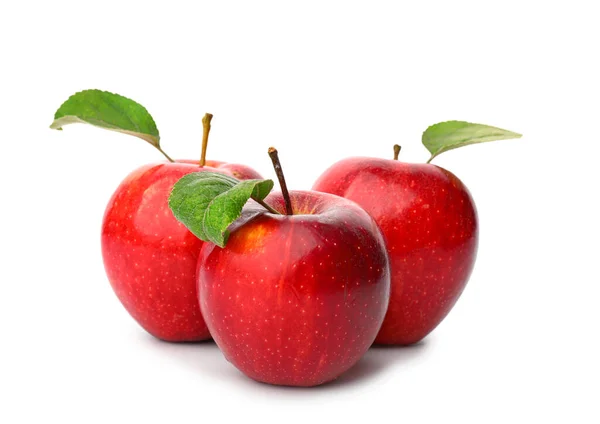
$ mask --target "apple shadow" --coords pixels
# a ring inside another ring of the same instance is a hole
[[[382,373],[390,368],[406,365],[416,360],[425,353],[430,343],[424,341],[408,346],[396,346],[374,345],[368,350],[358,363],[335,380],[316,387],[300,387],[278,386],[257,382],[247,377],[228,362],[213,340],[190,343],[174,343],[162,341],[146,334],[145,342],[149,343],[169,360],[174,360],[187,368],[191,369],[199,375],[209,375],[214,378],[225,379],[240,384],[245,384],[252,388],[269,391],[302,392],[322,392],[343,390],[366,384],[377,379]]]
[[[372,345],[359,362],[335,380],[317,387],[317,389],[324,390],[338,388],[342,386],[347,387],[366,383],[374,379],[388,369],[392,367],[405,365],[415,360],[426,351],[428,344],[426,341],[421,341],[413,345],[400,346]]]
[[[200,375],[208,375],[215,378],[229,378],[240,372],[227,361],[218,347],[212,339],[198,342],[169,342],[158,339],[146,333],[143,342],[148,344],[156,351],[168,361],[175,362]]]

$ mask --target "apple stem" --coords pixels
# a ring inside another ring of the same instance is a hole
[[[278,151],[273,147],[268,148],[268,153],[272,161],[273,165],[275,171],[280,184],[284,200],[285,201],[286,215],[293,215],[293,211],[290,197],[285,180],[281,165],[278,156]]]
[[[211,122],[213,115],[207,112],[202,119],[203,128],[202,149],[201,154],[201,158],[199,164],[200,168],[204,166],[206,162],[206,154],[209,134],[211,127]]]
[[[401,146],[397,144],[394,144],[393,148],[394,152],[394,156],[393,158],[394,160],[398,160],[399,154],[401,150]]]
[[[168,161],[173,162],[171,163],[175,162],[171,157],[158,146],[156,147],[158,150],[158,151],[164,155]]]

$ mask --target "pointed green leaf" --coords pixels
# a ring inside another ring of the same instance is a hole
[[[94,89],[78,92],[65,101],[56,112],[50,128],[60,130],[66,125],[74,123],[85,123],[106,129],[136,136],[146,141],[155,147],[160,149],[160,138],[158,129],[153,119],[145,107],[132,100],[117,94]]]
[[[181,222],[194,234],[202,240],[211,242],[221,247],[225,247],[229,234],[228,227],[240,216],[244,206],[250,198],[261,202],[270,192],[274,185],[272,180],[249,180],[241,181],[225,175],[211,172],[196,172],[183,177],[174,185],[169,200],[169,207],[176,218]]]
[[[243,207],[250,197],[256,200],[263,200],[269,193],[272,189],[274,184],[272,180],[246,180],[239,183],[214,198],[207,207],[204,217],[204,230],[208,238],[214,243],[223,248],[229,235],[227,229],[241,214]]]
[[[208,238],[204,231],[203,221],[205,212],[209,204],[212,199],[236,185],[239,181],[232,177],[221,174],[210,172],[196,172],[184,176],[175,184],[169,198],[169,206],[176,218],[185,225],[193,233],[199,238],[206,241]]]
[[[521,134],[498,128],[479,124],[470,123],[462,121],[447,121],[430,126],[423,134],[422,141],[424,145],[432,155],[428,161],[428,163],[434,158],[443,152],[471,144],[479,143],[497,140],[520,138]]]

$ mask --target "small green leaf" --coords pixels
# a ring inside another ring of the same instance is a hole
[[[430,126],[423,134],[422,141],[424,145],[432,155],[427,163],[443,152],[471,144],[486,142],[497,140],[520,138],[521,134],[494,127],[460,121],[447,121]]]
[[[160,150],[160,138],[158,129],[153,119],[145,107],[132,100],[117,94],[94,89],[78,92],[65,101],[56,112],[50,128],[60,130],[65,125],[76,123],[85,123],[110,130],[132,135],[141,138]]]
[[[169,206],[175,217],[185,225],[193,233],[199,238],[206,241],[208,238],[204,231],[203,221],[205,212],[211,200],[220,194],[234,186],[239,182],[234,178],[221,174],[209,172],[198,172],[189,174],[183,177],[174,185],[169,198]]]
[[[272,180],[250,180],[240,181],[232,177],[217,173],[209,172],[195,172],[182,177],[174,186],[169,198],[169,207],[176,218],[201,240],[211,242],[221,247],[225,247],[229,234],[228,228],[241,214],[243,207],[250,198],[260,202],[270,193],[274,184]]]

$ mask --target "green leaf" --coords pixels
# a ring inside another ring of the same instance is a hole
[[[56,112],[50,128],[60,130],[66,125],[74,123],[85,123],[110,130],[132,135],[141,138],[160,150],[160,138],[158,129],[153,119],[145,107],[132,100],[117,94],[94,89],[78,92],[65,101]]]
[[[462,121],[447,121],[430,126],[423,134],[422,138],[422,142],[432,155],[427,163],[440,154],[446,151],[472,144],[498,140],[520,138],[521,134],[498,128],[479,124],[470,123]]]
[[[260,202],[270,193],[274,184],[272,180],[250,180],[240,181],[232,177],[217,173],[209,172],[195,172],[182,177],[174,186],[169,198],[169,207],[176,218],[201,240],[211,242],[221,247],[225,247],[229,234],[228,228],[241,214],[243,207],[250,198]]]

